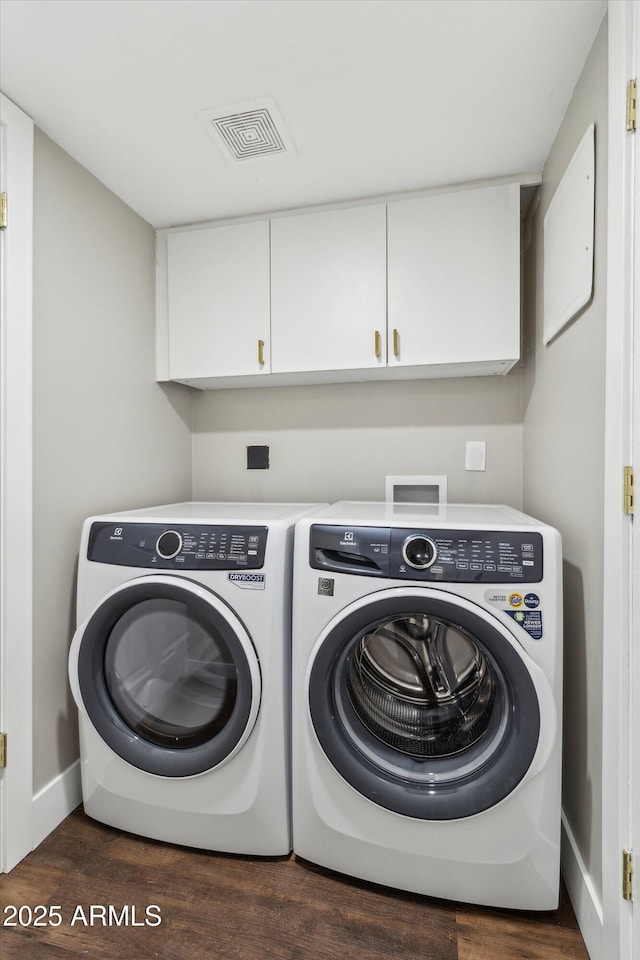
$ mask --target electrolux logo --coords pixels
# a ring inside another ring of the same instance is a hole
[[[355,535],[353,531],[345,531],[343,537],[343,538],[340,542],[340,546],[344,546],[349,547],[356,545]]]

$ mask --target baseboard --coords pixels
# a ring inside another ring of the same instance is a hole
[[[37,847],[82,800],[81,788],[80,761],[76,761],[39,791],[33,798],[32,818],[33,830],[32,836],[33,848]]]
[[[603,956],[604,942],[604,932],[602,904],[582,858],[572,831],[563,812],[562,821],[561,867],[564,880],[589,956],[593,960],[606,960]]]

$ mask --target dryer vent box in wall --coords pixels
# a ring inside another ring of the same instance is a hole
[[[386,502],[396,504],[443,504],[447,502],[447,476],[442,475],[438,476],[386,476]]]

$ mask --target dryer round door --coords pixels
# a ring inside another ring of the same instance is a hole
[[[322,750],[339,774],[361,794],[381,806],[407,816],[428,820],[449,820],[471,816],[498,804],[514,790],[531,768],[540,745],[543,750],[555,728],[555,709],[550,687],[540,669],[526,655],[509,630],[488,612],[461,597],[427,588],[394,588],[370,595],[351,604],[332,621],[316,643],[307,669],[306,688],[311,722]]]
[[[254,646],[243,624],[222,599],[197,583],[179,577],[155,575],[129,581],[106,596],[75,634],[70,655],[70,673],[76,699],[103,740],[118,756],[144,771],[166,777],[187,777],[212,769],[234,756],[248,739],[258,714],[261,691],[260,669]]]

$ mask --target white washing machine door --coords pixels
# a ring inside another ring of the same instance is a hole
[[[110,592],[77,630],[71,645],[69,668],[71,687],[76,701],[107,745],[124,760],[147,772],[167,777],[182,777],[200,774],[230,760],[242,747],[253,729],[259,710],[261,690],[260,665],[251,638],[239,618],[222,599],[196,582],[176,576],[150,575],[134,579]]]
[[[360,793],[381,806],[407,816],[430,821],[470,817],[503,801],[527,775],[539,770],[549,756],[558,724],[551,688],[542,671],[533,663],[507,628],[485,609],[446,591],[414,587],[385,589],[357,600],[335,617],[319,637],[311,656],[305,681],[309,718],[322,750],[340,775]]]

